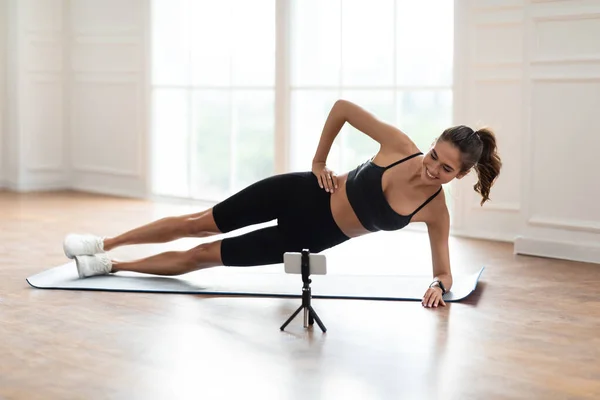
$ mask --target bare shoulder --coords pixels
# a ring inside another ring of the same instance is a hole
[[[336,105],[342,108],[346,121],[355,128],[369,136],[381,145],[381,152],[389,154],[393,153],[402,154],[418,151],[418,148],[409,135],[397,127],[383,120],[359,105],[347,100],[341,99],[336,102]]]

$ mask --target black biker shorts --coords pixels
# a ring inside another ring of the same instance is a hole
[[[255,266],[282,263],[284,252],[299,252],[306,248],[312,253],[317,253],[337,245],[349,239],[339,228],[332,217],[330,206],[330,193],[321,188],[316,177],[310,172],[293,172],[268,177],[249,186],[214,206],[213,215],[217,226],[223,234],[247,226],[277,220],[277,225],[255,230],[239,236],[223,238],[221,245],[221,255],[223,266]]]

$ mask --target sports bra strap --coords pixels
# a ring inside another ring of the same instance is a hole
[[[384,168],[386,170],[394,166],[410,159],[420,155],[424,153],[421,152],[418,152],[393,163]]]
[[[431,196],[419,207],[410,215],[414,215],[419,211],[431,201],[441,192],[442,188],[441,186],[436,193],[435,193]]]

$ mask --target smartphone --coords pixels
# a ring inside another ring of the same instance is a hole
[[[298,252],[284,252],[284,261],[285,273],[292,274],[301,274],[302,253]],[[309,254],[309,262],[310,274],[315,275],[326,275],[326,256],[321,254]]]

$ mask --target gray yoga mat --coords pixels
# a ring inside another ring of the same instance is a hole
[[[198,271],[175,277],[165,277],[124,272],[108,275],[79,279],[74,261],[47,270],[27,278],[27,282],[32,286],[39,289],[55,289],[171,293],[232,296],[285,297],[301,298],[302,279],[300,275],[285,274],[284,272],[263,272],[242,268],[216,268]],[[421,300],[425,291],[431,280],[431,276],[371,275],[311,275],[312,298],[382,300]],[[473,292],[484,269],[483,267],[475,273],[453,276],[453,289],[444,296],[444,300],[449,302],[463,300]]]

